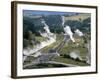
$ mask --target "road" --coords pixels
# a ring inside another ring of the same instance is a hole
[[[66,37],[68,36],[64,36],[64,38],[60,43],[55,49],[55,51],[59,53],[59,51],[62,49],[60,48],[64,48],[63,47],[67,41],[68,40],[70,40]]]
[[[77,65],[68,64],[59,62],[53,61],[46,61],[48,62],[44,62],[44,63],[57,64],[63,65],[67,67],[76,67]],[[39,62],[33,61],[32,63],[24,65],[23,68],[27,68],[26,67],[39,64]]]

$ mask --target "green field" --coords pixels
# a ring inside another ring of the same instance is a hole
[[[80,39],[79,45],[77,48],[75,43],[74,45],[70,40],[69,42],[64,44],[64,45],[60,50],[58,53],[60,53],[60,56],[53,59],[53,61],[55,61],[63,63],[75,65],[82,66],[87,66],[90,64],[88,64],[84,61],[76,60],[78,59],[75,60],[69,57],[65,57],[65,55],[69,55],[70,53],[71,52],[77,50],[80,52],[80,55],[83,60],[86,60],[86,56],[88,52],[86,48],[84,46],[85,44],[82,38],[78,38]],[[54,42],[54,43],[50,45],[45,47],[45,48],[40,49],[42,50],[38,50],[44,54],[49,53],[47,52],[51,49],[55,49],[62,41],[64,37],[65,36],[63,36],[60,34],[58,34],[57,37],[56,42]],[[28,57],[25,63],[25,64],[30,63],[36,59],[33,57]],[[43,38],[40,37],[36,39],[38,39],[39,40]]]
[[[84,42],[83,43],[81,39],[79,43],[80,44],[77,48],[75,45],[77,44],[74,44],[70,41],[69,43],[64,45],[59,52],[61,55],[67,54],[67,55],[71,52],[75,50],[78,50],[80,52],[80,56],[83,57],[81,58],[85,60],[86,59],[86,55],[88,52],[86,48],[84,47],[85,43]],[[87,65],[89,65],[85,63],[80,61],[76,61],[72,59],[68,58],[60,57],[58,57],[54,59],[54,61],[63,62],[64,63],[77,65],[81,66],[85,65],[83,66]],[[53,49],[53,48],[58,46],[59,42],[60,44],[63,39],[64,38],[60,36],[62,35],[58,35],[57,37],[57,41],[49,46],[46,47],[41,50],[41,52],[47,53],[49,51],[47,50]]]

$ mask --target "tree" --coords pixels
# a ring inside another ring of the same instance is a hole
[[[29,43],[30,42],[26,39],[24,39],[23,42],[23,48],[24,48],[28,47]]]

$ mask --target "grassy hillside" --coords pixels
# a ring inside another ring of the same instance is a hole
[[[83,20],[90,17],[92,15],[88,14],[79,14],[77,15],[69,16],[64,19],[67,20],[79,20],[77,21],[81,20],[83,21]]]

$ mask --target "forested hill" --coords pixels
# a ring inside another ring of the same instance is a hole
[[[29,31],[29,30],[33,32],[34,34],[39,35],[39,31],[43,31],[43,27],[44,27],[43,23],[41,23],[41,20],[44,19],[46,23],[49,27],[51,31],[51,32],[56,33],[54,32],[59,33],[63,32],[62,21],[61,15],[36,15],[34,16],[24,16],[23,19],[23,27],[24,31],[23,29],[24,35]],[[65,25],[69,25],[71,28],[73,32],[76,28],[77,28],[84,32],[90,32],[90,28],[91,24],[90,25],[91,22],[90,15],[86,16],[88,15],[78,14],[77,15],[67,16],[65,16]]]

